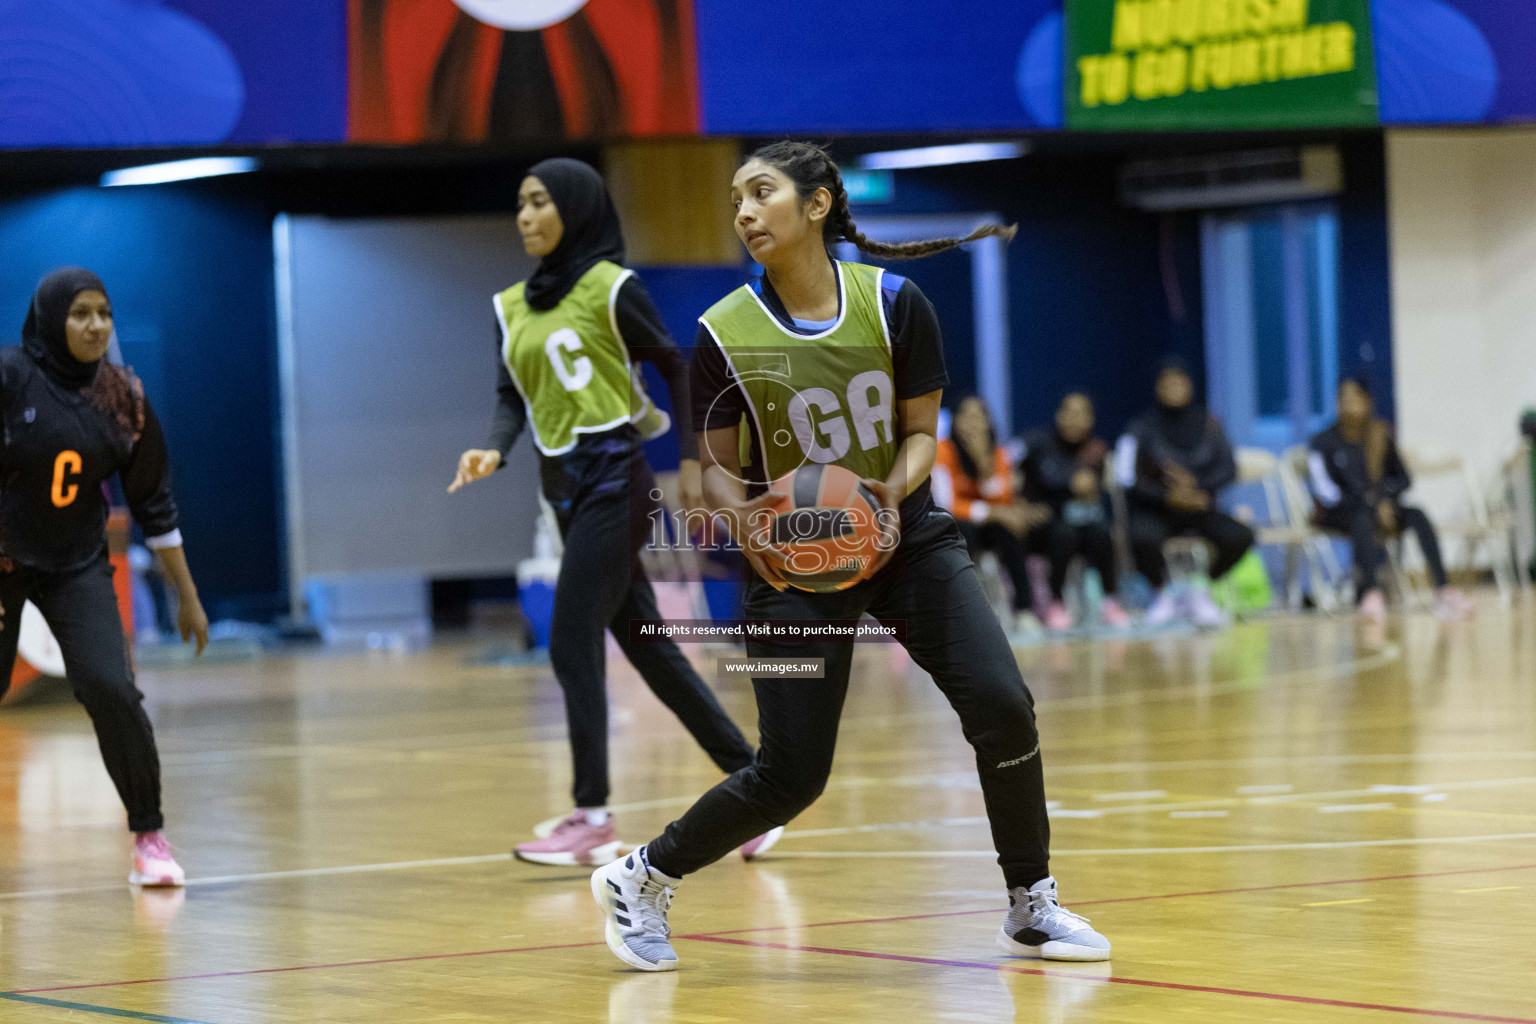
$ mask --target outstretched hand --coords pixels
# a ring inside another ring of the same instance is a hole
[[[461,455],[454,480],[447,488],[448,493],[454,493],[466,484],[490,475],[500,466],[502,457],[499,451],[471,449],[466,451]]]
[[[191,595],[181,595],[178,613],[178,628],[183,644],[195,638],[195,656],[200,656],[207,647],[209,640],[209,620],[198,598],[195,593]]]

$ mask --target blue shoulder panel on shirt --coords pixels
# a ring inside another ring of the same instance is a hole
[[[894,323],[895,309],[898,294],[907,281],[905,277],[886,271],[881,277],[881,299],[887,321],[894,332],[896,327]]]

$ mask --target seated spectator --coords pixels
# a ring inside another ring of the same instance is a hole
[[[939,443],[932,475],[933,495],[936,503],[954,516],[975,560],[982,551],[992,550],[1002,563],[1012,587],[1012,605],[1015,619],[1010,628],[1025,628],[1031,604],[1023,536],[1042,519],[1044,511],[1016,501],[1009,456],[998,444],[990,413],[983,399],[971,395],[961,401],[953,417],[950,436]]]
[[[1129,540],[1136,567],[1159,592],[1147,613],[1148,624],[1162,624],[1186,613],[1200,626],[1224,624],[1226,618],[1203,589],[1175,595],[1168,587],[1168,571],[1163,552],[1164,543],[1174,536],[1194,536],[1208,541],[1215,551],[1210,570],[1213,580],[1224,576],[1253,545],[1252,529],[1216,509],[1217,493],[1237,478],[1233,450],[1221,424],[1195,399],[1192,379],[1179,361],[1167,361],[1157,377],[1155,406],[1131,425],[1116,447],[1116,473],[1127,494]]]
[[[1325,529],[1347,535],[1351,540],[1360,616],[1375,623],[1385,619],[1386,607],[1379,576],[1386,554],[1381,538],[1398,538],[1406,529],[1415,533],[1437,595],[1437,612],[1444,618],[1459,618],[1470,612],[1470,600],[1449,585],[1434,528],[1422,509],[1402,505],[1401,498],[1412,482],[1401,460],[1389,424],[1374,417],[1374,405],[1365,379],[1356,377],[1341,381],[1337,394],[1338,421],[1312,440],[1309,458],[1309,484],[1318,507],[1317,524]]]
[[[1114,543],[1101,485],[1107,448],[1104,441],[1093,436],[1094,412],[1090,399],[1083,393],[1070,393],[1061,401],[1052,426],[1043,426],[1026,435],[1020,467],[1027,501],[1047,506],[1052,513],[1048,522],[1034,528],[1028,542],[1032,550],[1044,550],[1049,560],[1051,602],[1043,617],[1046,627],[1055,630],[1069,629],[1074,623],[1062,597],[1071,561],[1080,554],[1100,576],[1105,595],[1099,612],[1106,626],[1121,627],[1129,624],[1129,618],[1116,599],[1117,579],[1114,562]]]

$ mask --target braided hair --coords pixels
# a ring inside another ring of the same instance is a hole
[[[818,188],[825,188],[832,197],[832,205],[823,226],[824,240],[829,249],[838,242],[849,242],[862,252],[880,259],[895,260],[914,259],[933,255],[985,237],[998,237],[1006,241],[1014,237],[1017,225],[981,224],[963,238],[946,238],[896,243],[888,243],[870,240],[859,230],[851,215],[848,196],[839,168],[823,147],[809,143],[786,140],[765,145],[754,151],[747,159],[760,161],[778,170],[792,181],[801,200],[808,200]]]

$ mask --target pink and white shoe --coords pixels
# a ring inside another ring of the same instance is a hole
[[[738,849],[744,861],[750,861],[769,850],[777,843],[784,833],[784,826],[777,826],[745,843]]]
[[[606,816],[602,824],[595,825],[591,823],[587,812],[578,810],[561,821],[547,837],[515,845],[513,853],[517,859],[527,862],[552,866],[603,866],[615,860],[622,854],[622,845],[617,839],[611,815]]]
[[[1044,622],[1047,629],[1058,632],[1072,629],[1072,620],[1071,613],[1061,601],[1053,601],[1047,609]]]
[[[129,879],[130,884],[153,887],[180,887],[185,885],[185,873],[174,857],[169,844],[161,831],[136,834],[132,867]]]
[[[1384,595],[1380,589],[1373,589],[1364,593],[1357,610],[1358,616],[1367,623],[1384,623],[1387,616],[1387,609]]]
[[[1105,626],[1116,629],[1123,629],[1131,626],[1131,619],[1129,615],[1115,598],[1106,596],[1102,599],[1100,607],[1100,617]]]

